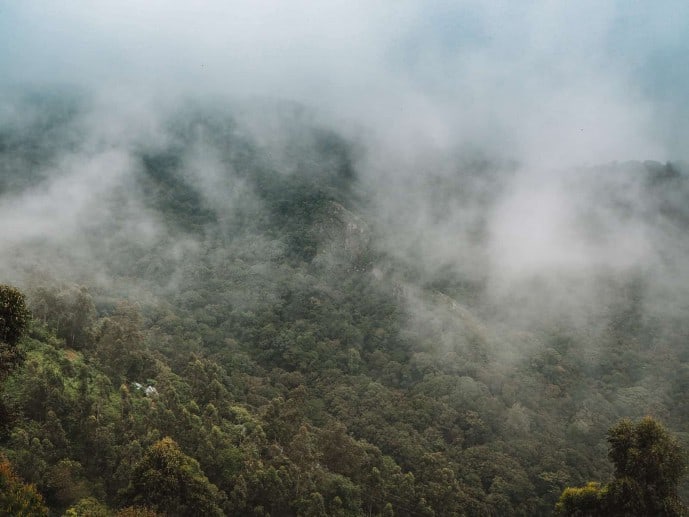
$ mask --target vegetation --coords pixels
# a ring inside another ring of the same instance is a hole
[[[29,517],[38,516],[44,516],[48,515],[48,509],[44,506],[42,497],[33,485],[27,485],[14,473],[12,468],[6,458],[0,458],[0,512],[2,515],[25,516]]]
[[[18,343],[25,331],[30,318],[30,314],[27,308],[23,294],[14,287],[4,285],[0,285],[0,381],[15,367],[21,359],[21,354],[17,347]]]
[[[614,506],[621,513],[674,514],[688,494],[679,444],[686,446],[689,429],[686,392],[689,386],[688,324],[683,308],[653,312],[648,309],[657,294],[644,271],[596,272],[595,295],[605,299],[592,314],[582,310],[559,317],[509,318],[490,302],[487,283],[480,275],[465,277],[450,266],[425,269],[422,255],[406,257],[381,245],[380,228],[357,178],[354,146],[332,133],[296,120],[283,153],[272,152],[245,132],[223,110],[196,107],[172,117],[164,143],[138,144],[129,155],[135,165],[124,181],[98,198],[98,206],[79,216],[78,238],[34,240],[1,256],[23,290],[1,287],[3,337],[0,452],[7,458],[0,464],[5,505],[29,505],[39,515],[150,517],[157,515],[352,516],[552,515],[556,504],[563,515],[594,514]],[[55,162],[63,133],[69,150],[79,144],[79,131],[71,108],[2,137],[0,195],[29,194]],[[667,227],[681,229],[686,216],[682,193],[689,181],[667,164],[661,174],[637,163],[648,195],[664,209],[656,215]],[[450,179],[437,188],[438,207],[450,207],[453,193],[460,192],[467,203],[491,203],[490,185]],[[194,175],[197,155],[213,155],[212,175]],[[36,158],[30,183],[21,175],[31,155]],[[478,241],[484,232],[479,216],[471,232]],[[605,457],[607,428],[613,468]],[[589,479],[612,479],[611,483],[584,485]],[[30,153],[31,142],[41,142],[40,153]],[[569,290],[551,304],[568,303]],[[636,425],[624,419],[650,415]],[[522,309],[520,298],[505,304]],[[628,205],[612,203],[628,216]]]
[[[610,448],[608,456],[615,466],[614,480],[605,486],[592,482],[581,488],[565,488],[557,506],[559,515],[574,516],[578,515],[623,516],[629,515],[646,516],[672,516],[687,515],[689,511],[680,500],[677,494],[677,486],[686,469],[686,461],[685,454],[677,443],[660,424],[650,417],[646,417],[635,425],[629,420],[623,420],[611,428],[608,433]]]
[[[167,437],[150,446],[141,460],[135,466],[127,492],[127,497],[137,503],[144,503],[153,508],[166,514],[174,514],[182,516],[204,515],[213,516],[222,516],[222,499],[217,488],[203,475],[197,461],[185,455],[171,438]]]

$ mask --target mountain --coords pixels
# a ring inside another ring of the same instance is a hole
[[[550,515],[564,487],[612,476],[606,457],[606,430],[620,418],[651,415],[663,420],[685,446],[688,439],[685,388],[688,381],[686,264],[689,181],[684,163],[614,163],[554,173],[536,182],[517,164],[469,150],[427,161],[427,175],[377,171],[375,149],[301,106],[275,103],[269,109],[196,101],[132,119],[104,115],[87,100],[56,93],[16,98],[16,115],[0,123],[0,210],[5,228],[0,241],[1,278],[23,290],[34,318],[20,346],[25,361],[4,383],[2,451],[17,475],[35,486],[54,515],[114,515],[117,510],[181,515],[269,515]]]

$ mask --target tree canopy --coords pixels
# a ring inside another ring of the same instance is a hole
[[[559,514],[565,516],[589,515],[612,516],[678,516],[687,514],[687,509],[680,500],[677,494],[678,483],[685,472],[687,464],[685,454],[677,442],[660,423],[649,416],[635,424],[629,419],[622,420],[608,431],[609,452],[608,456],[614,465],[614,479],[605,486],[592,482],[581,488],[565,488],[556,507]]]
[[[198,461],[184,454],[173,439],[166,437],[150,446],[134,470],[128,494],[134,502],[144,504],[166,514],[193,517],[198,515],[223,517],[224,513],[221,508],[222,496],[216,486],[211,483],[202,472]]]
[[[18,364],[21,359],[21,355],[16,346],[26,329],[30,318],[30,314],[26,304],[24,295],[17,289],[11,286],[5,285],[0,285],[0,381]]]
[[[8,460],[0,455],[0,515],[15,516],[39,517],[48,515],[48,510],[44,504],[42,496],[37,491],[34,485],[25,484],[15,473]]]
[[[52,515],[135,516],[201,514],[257,517],[301,515],[431,517],[462,515],[549,516],[566,486],[562,509],[586,514],[681,511],[677,497],[689,498],[673,440],[664,440],[662,428],[628,423],[611,429],[611,464],[606,457],[605,432],[625,415],[638,419],[652,410],[677,434],[689,430],[689,321],[684,312],[689,294],[658,292],[655,268],[596,269],[592,279],[537,273],[514,293],[493,282],[490,240],[495,201],[511,194],[501,187],[517,170],[482,157],[446,156],[413,181],[430,208],[420,220],[413,199],[404,199],[405,213],[391,213],[366,188],[368,174],[355,168],[370,161],[343,137],[319,130],[321,116],[288,117],[270,130],[287,129],[277,143],[260,138],[248,115],[211,102],[182,106],[158,125],[163,138],[124,143],[123,170],[99,187],[80,210],[68,211],[69,228],[0,248],[0,270],[26,290],[26,303],[14,287],[0,288],[0,450],[23,485],[34,486]],[[22,194],[50,193],[54,208],[39,214],[56,214],[66,199],[53,189],[77,180],[80,193],[92,193],[69,164],[95,150],[83,132],[95,126],[46,101],[35,121],[19,128],[4,120],[0,124],[0,203]],[[623,221],[644,216],[649,228],[672,229],[682,251],[689,246],[689,175],[666,166],[659,176],[642,164],[605,167],[595,173],[594,202],[571,214],[577,233],[608,243],[597,217],[609,211]],[[88,161],[95,187],[102,169]],[[622,177],[623,192],[607,176]],[[643,199],[642,214],[628,211]]]

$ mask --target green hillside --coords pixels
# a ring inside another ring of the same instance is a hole
[[[385,198],[361,169],[367,148],[296,106],[281,106],[258,131],[246,124],[247,115],[236,108],[191,102],[163,119],[160,138],[94,136],[87,122],[88,105],[58,96],[20,101],[29,114],[21,127],[10,122],[0,125],[0,210],[6,221],[0,256],[1,283],[15,285],[25,294],[32,318],[17,348],[20,359],[3,382],[0,451],[21,481],[36,487],[51,515],[434,516],[475,515],[551,515],[564,488],[613,479],[605,433],[621,418],[655,417],[685,446],[689,445],[687,295],[681,265],[689,238],[689,177],[682,164],[614,163],[590,169],[584,176],[595,180],[571,187],[591,199],[571,224],[591,247],[612,238],[611,221],[643,221],[658,260],[618,268],[598,263],[582,272],[541,271],[519,279],[518,289],[498,290],[489,262],[490,219],[518,165],[471,152],[452,158],[453,168],[418,188],[433,210],[421,231],[412,204],[398,211],[383,209]],[[457,243],[463,255],[454,262],[429,242]],[[456,224],[455,207],[463,207],[462,230],[431,242]],[[685,481],[678,489],[686,501],[689,489]]]

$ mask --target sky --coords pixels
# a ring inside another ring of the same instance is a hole
[[[118,99],[148,96],[172,98],[179,95],[223,95],[235,98],[277,98],[306,103],[331,116],[369,128],[395,150],[408,148],[408,143],[440,150],[466,144],[497,148],[524,163],[543,166],[566,162],[577,164],[630,159],[685,159],[684,143],[689,131],[684,85],[689,62],[689,6],[686,2],[594,1],[567,2],[547,1],[503,2],[462,1],[332,2],[121,0],[116,2],[5,0],[0,1],[0,64],[3,85],[78,85]]]

